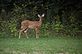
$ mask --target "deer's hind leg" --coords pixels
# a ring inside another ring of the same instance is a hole
[[[26,29],[27,28],[24,28],[20,30],[19,33],[19,40],[20,38],[20,37],[22,34]]]
[[[27,34],[28,28],[24,30],[24,32],[27,38],[29,38]]]

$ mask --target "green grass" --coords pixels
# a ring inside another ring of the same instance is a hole
[[[20,39],[16,38],[0,38],[0,54],[65,54],[63,53],[68,54],[82,54],[82,38],[77,39],[79,38],[73,38],[63,37],[59,36],[61,37],[52,37],[54,38],[48,37],[42,37],[38,39],[37,39],[33,37],[31,39],[31,37],[28,39],[24,38],[24,37]]]

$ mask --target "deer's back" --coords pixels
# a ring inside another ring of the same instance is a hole
[[[35,28],[38,27],[36,28],[40,27],[40,22],[38,21],[33,21],[26,20],[22,21],[21,25],[24,27],[33,28]]]

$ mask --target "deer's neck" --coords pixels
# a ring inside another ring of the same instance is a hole
[[[39,19],[40,24],[42,24],[42,18]]]

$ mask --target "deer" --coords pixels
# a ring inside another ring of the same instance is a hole
[[[40,15],[38,14],[39,19],[40,20],[36,21],[25,20],[21,22],[21,27],[19,33],[19,40],[22,33],[25,33],[27,37],[28,38],[27,34],[26,34],[29,28],[30,29],[34,29],[36,33],[36,38],[39,38],[38,34],[41,26],[42,24],[42,19],[44,16],[44,14]]]

